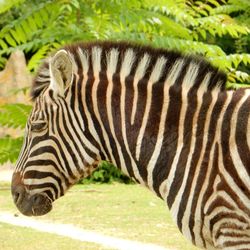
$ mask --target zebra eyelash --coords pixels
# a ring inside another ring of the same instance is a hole
[[[47,130],[48,124],[46,121],[35,121],[37,122],[32,122],[30,126],[31,133],[32,132],[40,132],[45,130],[46,128]]]

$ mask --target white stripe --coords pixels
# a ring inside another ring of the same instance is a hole
[[[220,144],[219,151],[219,164],[218,162],[220,172],[223,173],[223,176],[228,184],[234,191],[235,193],[247,208],[250,209],[249,197],[246,196],[238,186],[235,182],[234,179],[228,172],[225,168],[223,161],[222,150],[221,146]],[[231,121],[231,128],[229,142],[231,141],[232,145],[230,143],[230,151],[232,150],[231,147],[233,148],[236,145],[234,145],[231,137],[235,135],[231,133],[233,133],[235,128],[232,127],[236,126],[236,116],[238,115],[238,110],[240,106],[246,99],[250,95],[246,94],[245,94],[243,98],[241,100],[237,105],[235,109],[232,117],[230,123]],[[230,154],[232,158],[234,165],[237,166],[237,171],[240,176],[242,181],[245,182],[249,179],[249,175],[244,176],[244,174],[245,170],[241,170],[245,168],[242,164],[240,159],[239,162],[234,161],[236,156],[237,159],[237,155],[238,153],[236,149],[234,152]],[[227,94],[232,96],[236,93],[232,91],[228,91]],[[221,132],[218,136],[220,142],[224,140],[221,137]],[[244,185],[248,186],[250,182],[244,184]],[[235,124],[232,124],[232,122],[235,123]],[[233,154],[236,154],[235,157]]]
[[[116,136],[114,127],[114,123],[112,113],[112,101],[113,81],[113,76],[116,70],[117,65],[118,61],[119,51],[116,49],[112,49],[107,56],[107,76],[109,84],[108,84],[106,96],[106,106],[110,129],[115,142],[119,157],[121,165],[121,168],[124,173],[128,175],[128,173],[125,162],[122,152],[121,147]]]
[[[191,63],[188,66],[188,68],[186,72],[185,77],[183,80],[182,85],[182,89],[185,90],[189,91],[189,90],[195,83],[196,78],[198,74],[199,69],[199,65],[193,62],[189,62]],[[203,88],[203,86],[204,82],[202,83],[201,84],[201,88]]]
[[[229,148],[232,161],[237,170],[237,173],[242,181],[246,187],[248,187],[250,182],[250,177],[247,171],[246,172],[246,168],[249,168],[249,166],[244,166],[243,162],[242,161],[237,148],[236,137],[236,126],[238,122],[237,121],[241,119],[238,114],[239,114],[239,110],[244,103],[249,97],[249,95],[245,94],[237,104],[235,108],[230,122],[231,124],[230,134],[229,143],[230,147]],[[250,135],[246,136],[247,137]]]
[[[89,68],[89,56],[88,52],[83,50],[79,47],[78,50],[78,54],[80,59],[83,72],[83,75],[86,76],[87,76],[87,75]]]
[[[169,191],[171,186],[174,179],[175,174],[176,170],[177,164],[182,147],[183,143],[183,120],[184,119],[180,120],[178,135],[177,148],[176,152],[172,165],[170,166],[170,170],[167,183],[168,191]],[[167,79],[167,84],[169,84],[171,86],[175,83],[183,67],[184,61],[183,59],[180,59],[176,61],[171,70]],[[183,117],[182,111],[183,112],[181,108],[180,118],[182,114]]]
[[[166,58],[162,57],[159,57],[157,61],[152,72],[147,85],[147,100],[142,122],[139,132],[136,144],[136,159],[139,160],[141,148],[142,141],[144,134],[147,122],[148,122],[149,113],[151,105],[152,99],[152,88],[155,83],[159,80],[162,74],[162,72],[166,63]]]
[[[211,159],[208,164],[208,168],[206,176],[207,176],[201,188],[197,202],[197,206],[195,212],[195,221],[201,221],[201,205],[204,193],[208,187],[209,183],[209,178],[211,174],[213,161]],[[208,133],[207,133],[209,125],[209,121],[211,117],[212,113],[212,109],[214,106],[214,100],[213,103],[211,103],[206,116],[205,126],[204,131],[204,135],[206,135],[203,142],[201,151],[200,156],[198,160],[196,169],[195,176],[198,177],[198,173],[196,172],[200,171],[201,163],[202,165],[202,160],[204,159],[205,149],[207,145],[208,137]],[[219,116],[216,128],[215,127],[216,132],[213,144],[211,151],[213,155],[210,155],[210,159],[214,158],[214,155],[215,143],[218,142],[219,138],[218,136],[220,132],[223,115],[219,115]],[[199,233],[200,228],[199,224],[195,223],[193,231],[196,233],[195,236],[195,240],[198,245],[198,243],[202,244],[202,240]],[[187,206],[187,208],[184,214],[185,221],[190,214],[191,212],[191,205],[192,199],[189,199]],[[227,96],[227,98],[220,113],[220,114],[224,114],[226,109],[231,101],[232,96]],[[193,196],[195,185],[192,185],[191,188],[190,194],[190,198],[193,197]],[[196,177],[193,181],[193,183],[196,183]],[[212,93],[216,93],[215,89]],[[219,91],[217,95],[220,95]],[[212,98],[215,99],[215,97]]]
[[[104,126],[102,122],[98,107],[97,96],[97,92],[98,86],[100,79],[99,80],[99,75],[101,68],[101,55],[102,51],[101,48],[97,47],[93,47],[92,50],[92,59],[94,75],[94,80],[95,78],[92,88],[92,99],[94,112],[99,123],[101,127],[103,136],[106,143],[107,149],[109,152],[111,159],[112,163],[116,164],[116,162],[113,156],[109,138]]]
[[[131,125],[133,125],[135,120],[136,109],[138,100],[138,82],[143,78],[145,74],[147,69],[150,62],[150,58],[148,54],[144,54],[143,58],[141,60],[138,65],[134,78],[133,83],[134,94],[133,99],[132,109],[131,118]]]
[[[133,50],[132,49],[128,49],[125,53],[125,54],[122,64],[120,74],[121,79],[123,79],[130,74],[131,68],[134,62],[135,58],[135,54]]]
[[[71,169],[73,166],[73,170],[75,166],[78,162],[79,167],[82,166],[84,166],[84,163],[81,158],[78,152],[77,151],[77,147],[79,148],[82,155],[85,161],[90,165],[92,164],[95,159],[94,159],[87,154],[86,151],[83,146],[79,139],[76,135],[73,130],[72,125],[74,125],[69,122],[69,119],[68,114],[65,110],[64,114],[64,121],[66,124],[65,126],[63,125],[60,127],[64,136],[64,137],[74,153],[77,159],[77,162],[73,162],[73,165],[69,165]],[[60,105],[61,103],[62,109],[63,110],[64,110],[66,109],[64,103],[59,100]],[[69,132],[69,136],[68,133],[67,133],[65,128],[68,128]],[[70,137],[70,134],[73,138],[73,141]],[[60,124],[64,124],[63,122]],[[62,118],[63,120],[63,115]],[[75,145],[76,143],[76,147]]]
[[[39,76],[39,74],[36,78],[36,81],[43,82],[45,82],[45,84],[40,84],[40,82],[36,89],[38,89],[42,86],[46,86],[50,81],[50,77],[47,77],[47,78],[44,76]]]
[[[29,137],[27,135],[27,126],[26,124],[24,138],[25,138],[20,151],[17,161],[16,160],[15,172],[21,172],[21,170],[23,167],[24,161],[26,158],[29,152],[28,153],[29,145]]]
[[[72,117],[71,115],[73,122],[74,126],[78,132],[81,131],[81,132],[85,130],[85,125],[82,118],[82,115],[79,110],[79,104],[78,95],[78,91],[80,91],[80,88],[79,88],[82,83],[79,82],[79,77],[80,79],[78,72],[78,65],[77,65],[73,55],[70,52],[70,55],[72,59],[73,65],[73,69],[75,77],[75,91],[68,91],[66,98],[65,96],[66,101],[68,104],[71,103],[72,97],[73,96],[75,101],[74,104],[74,108],[73,106],[74,112],[75,114],[81,124],[81,127],[79,127],[74,115]],[[80,65],[80,69],[82,68]]]
[[[55,162],[57,162],[57,159],[56,159],[54,154],[47,152],[42,153],[44,154],[37,155],[31,157],[30,155],[35,151],[43,147],[50,146],[54,148],[57,154],[59,159],[61,159],[62,166],[61,167],[61,171],[66,175],[68,175],[67,169],[65,165],[61,154],[56,143],[52,140],[48,139],[50,140],[46,140],[40,141],[32,147],[28,157],[31,160],[36,160],[41,159],[41,156],[41,155],[45,155],[42,158],[47,159],[49,159]],[[60,146],[63,143],[59,137],[58,140],[60,142]],[[64,148],[63,150],[65,150],[64,146],[63,144],[62,147]],[[26,169],[28,168],[30,167],[26,167]],[[67,155],[66,156],[67,158]]]
[[[176,170],[180,154],[183,148],[184,134],[184,129],[185,121],[188,105],[188,93],[190,89],[193,85],[197,76],[198,72],[198,67],[191,62],[186,72],[183,80],[183,84],[181,94],[181,99],[182,101],[180,115],[179,114],[178,143],[177,150],[178,154],[176,154],[171,167],[171,172],[173,167]],[[171,212],[174,219],[176,222],[180,203],[183,195],[191,166],[192,154],[193,154],[195,141],[193,136],[196,130],[196,126],[192,126],[192,130],[191,145],[186,166],[185,165],[183,180],[180,189],[179,189],[171,208]],[[171,187],[174,179],[175,173],[171,173],[174,176],[169,176],[169,187]],[[191,236],[188,232],[184,232],[186,237],[191,240]],[[194,125],[194,117],[192,123]],[[203,92],[203,85],[201,89]],[[180,142],[179,140],[180,137]]]
[[[85,146],[97,155],[99,155],[99,151],[85,136],[83,132],[85,130],[85,126],[83,122],[82,116],[84,115],[79,112],[79,100],[76,99],[78,99],[77,96],[75,96],[75,104],[74,111],[77,117],[78,116],[82,126],[80,128],[76,120],[75,115],[72,115],[71,117],[73,124],[70,123],[68,118],[67,116],[67,112],[65,111],[67,126],[71,132],[72,136],[73,136],[75,141],[84,157],[86,157],[85,160],[91,164],[92,164],[92,159],[87,153],[84,147],[83,146]],[[82,145],[82,144],[79,139],[73,131],[73,126],[78,133],[84,144],[85,145]],[[71,95],[74,94],[72,95],[77,95],[78,87],[77,85],[76,87],[76,92],[74,93],[71,92]],[[70,96],[69,94],[69,98],[68,103],[70,103],[71,96]],[[62,105],[64,106],[63,102]]]
[[[41,187],[43,188],[35,187],[34,189],[28,190],[29,195],[31,196],[38,193],[43,193],[41,192],[50,190],[53,196],[53,200],[55,200],[63,195],[60,191],[60,187],[57,181],[52,177],[46,177],[41,179],[35,178],[37,179],[30,178],[32,179],[26,178],[23,180],[23,184],[28,187],[30,185],[37,185],[41,184],[43,185],[45,184],[49,186],[45,187]],[[50,187],[50,183],[54,184],[56,187],[57,192],[58,190],[58,198],[56,195],[54,188]],[[65,188],[64,190],[66,190]]]
[[[107,75],[108,79],[112,79],[113,76],[116,71],[118,61],[119,53],[118,49],[112,48],[114,49],[111,49],[109,53],[106,54],[107,62]]]
[[[84,114],[87,119],[87,121],[89,125],[89,129],[94,138],[96,139],[99,144],[100,147],[102,152],[105,156],[106,159],[108,159],[108,157],[100,141],[100,139],[94,125],[90,112],[87,107],[86,98],[86,84],[88,80],[89,62],[89,56],[87,52],[88,51],[84,51],[80,48],[78,49],[78,53],[81,63],[81,64],[83,71],[83,80],[81,85],[82,99]]]
[[[43,166],[36,165],[33,165],[25,167],[24,174],[28,172],[28,171],[32,171],[52,173],[60,179],[62,179],[62,172],[65,176],[65,171],[61,171],[59,172],[55,169],[53,165],[41,165]],[[38,160],[42,158],[44,159],[48,159],[54,162],[58,165],[58,163],[54,155],[50,153],[45,153],[39,156],[29,158],[31,162],[33,160]],[[28,184],[28,185],[37,184],[40,182],[39,179],[35,178],[31,179],[24,178],[23,181],[25,185]],[[61,185],[63,190],[67,190],[69,188],[65,185],[67,184],[63,181],[62,180]],[[37,188],[33,190],[29,190],[30,193],[35,191],[38,190]],[[61,189],[56,185],[59,191]],[[60,170],[62,170],[61,168]],[[38,174],[39,176],[39,173]]]
[[[99,78],[99,73],[101,70],[101,60],[102,48],[100,47],[93,47],[92,50],[92,60],[94,75],[97,78]]]
[[[171,86],[176,83],[176,81],[180,74],[183,68],[185,62],[184,59],[177,59],[173,66],[172,67],[170,73],[168,75],[166,83],[167,84],[170,86]]]
[[[160,153],[164,137],[165,126],[167,114],[167,111],[169,106],[169,102],[167,101],[169,98],[169,93],[168,95],[169,88],[170,86],[166,83],[170,80],[169,79],[168,77],[164,84],[164,93],[163,100],[164,100],[162,109],[161,113],[159,129],[157,136],[157,139],[153,154],[152,155],[147,167],[148,171],[148,185],[153,189],[152,184],[153,186],[153,170],[154,168]],[[195,66],[197,65],[190,64],[187,72],[183,81],[183,84],[182,89],[186,91],[188,91],[190,87],[191,87],[195,80],[198,72],[198,67]]]
[[[121,68],[120,76],[121,86],[121,97],[120,108],[121,116],[122,134],[126,150],[130,158],[135,178],[136,178],[139,183],[143,184],[144,182],[140,175],[138,168],[131,154],[127,140],[125,114],[126,114],[125,105],[126,88],[126,84],[125,81],[127,76],[129,75],[134,62],[135,56],[133,50],[130,49],[126,51],[124,59]]]
[[[246,135],[250,135],[250,115],[248,118],[248,123],[246,124],[248,124],[247,128]],[[247,97],[250,98],[250,89],[245,89],[245,95],[249,96]],[[250,136],[246,136],[247,138],[247,143],[249,150],[250,148]]]
[[[219,147],[219,163],[218,161],[219,170],[222,174],[223,172],[223,178],[224,176],[225,180],[232,189],[233,190],[234,190],[235,195],[238,196],[239,200],[241,200],[243,204],[248,208],[246,209],[250,209],[250,206],[249,197],[246,196],[238,186],[235,182],[233,177],[229,174],[225,168],[223,161],[223,156],[221,145]]]
[[[182,69],[184,64],[184,60],[182,59],[178,59],[174,64],[171,69],[170,73],[168,75],[166,80],[164,84],[164,98],[163,109],[162,107],[161,117],[158,136],[157,138],[157,142],[155,148],[155,150],[153,154],[154,158],[157,158],[159,153],[162,146],[163,141],[161,139],[164,134],[165,128],[166,119],[168,111],[168,100],[167,96],[169,96],[169,88],[175,83]],[[160,189],[161,195],[165,201],[167,198],[167,194],[164,192],[168,192],[170,187],[171,182],[169,182],[169,178],[161,184]],[[154,171],[148,167],[149,169],[149,177],[148,181],[152,183],[152,171]],[[171,173],[170,169],[170,178],[172,178],[171,176],[174,174],[175,168]],[[168,89],[168,94],[166,93],[165,93]],[[178,146],[180,142],[178,140]],[[154,165],[152,162],[152,166]],[[172,169],[173,167],[170,168]]]
[[[56,191],[59,191],[57,196],[56,193],[54,189],[55,188],[49,187],[40,187],[42,188],[37,187],[34,189],[25,191],[31,196],[38,193],[39,194],[44,193],[42,192],[50,191],[52,195],[52,199],[55,200],[61,197],[64,194],[61,194],[59,189]],[[69,188],[67,186],[67,188],[63,190],[63,192]]]
[[[70,167],[74,166],[74,162],[71,154],[69,154],[68,150],[61,138],[57,137],[57,138],[60,142],[60,144],[67,160],[69,164]],[[66,130],[65,132],[64,126],[62,126],[60,127],[62,134],[63,134],[66,141],[69,142],[69,144],[72,148],[73,144],[72,142],[70,143],[70,139],[67,135]],[[61,112],[56,111],[58,112],[58,116],[59,120],[58,122],[59,124],[63,124],[63,121],[64,119]],[[58,134],[58,127],[54,125],[53,125],[55,130],[55,134]],[[56,148],[57,148],[57,145],[53,147]],[[73,172],[75,176],[75,174],[77,173]],[[45,147],[49,145],[44,145],[46,146]],[[33,147],[32,150],[33,152]],[[48,141],[46,142],[48,143]],[[40,146],[40,143],[39,144]]]
[[[197,91],[197,106],[192,121],[192,135],[190,145],[190,150],[185,168],[185,171],[183,179],[182,184],[175,199],[176,204],[175,205],[177,210],[177,207],[180,202],[183,195],[191,166],[192,161],[195,148],[196,140],[196,133],[197,129],[198,117],[202,103],[202,97],[205,92],[209,82],[211,75],[207,74],[203,81],[200,85]],[[184,214],[182,221],[182,232],[187,238],[191,240],[191,236],[190,229],[188,225],[190,216],[189,212],[191,208],[193,195],[195,185],[191,185],[191,193],[189,196],[187,207]],[[198,73],[197,69],[198,69],[195,65],[191,65],[192,69],[187,71],[187,80],[186,76],[183,83],[185,88],[189,84],[191,88],[194,83]],[[215,102],[215,92],[212,93],[213,98],[212,105],[209,106],[207,118],[211,119],[210,118],[211,112]],[[202,163],[198,161],[197,167],[194,176],[193,183],[195,183],[198,176],[199,164]],[[209,122],[207,121],[205,124],[205,131],[207,131]],[[203,143],[203,150],[206,146]],[[204,133],[205,136],[208,133]],[[201,156],[200,158],[199,160],[201,160]]]
[[[161,184],[159,187],[159,191],[163,200],[166,201],[167,199],[168,190],[168,186],[167,185],[168,181],[166,178]]]

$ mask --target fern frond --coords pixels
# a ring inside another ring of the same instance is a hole
[[[165,16],[172,17],[176,22],[181,24],[186,27],[189,26],[195,26],[196,22],[195,18],[191,15],[190,10],[187,5],[183,2],[176,3],[176,1],[168,0],[170,1],[157,1],[157,3],[156,3],[149,0],[144,2],[145,6],[143,7],[153,12],[162,14]]]
[[[246,65],[250,64],[250,54],[246,54],[242,53],[243,54],[232,54],[227,56],[226,59],[226,60],[231,62],[234,67],[237,68],[240,63],[242,63]]]
[[[228,81],[229,83],[233,83],[237,82],[240,83],[244,83],[244,85],[250,87],[250,75],[248,73],[237,70],[236,71],[233,67],[232,69],[231,67],[230,72],[228,72]]]
[[[194,3],[191,3],[190,6],[195,12],[197,14],[194,16],[199,17],[205,17],[213,14],[210,13],[212,13],[214,8],[218,8],[226,4],[226,2],[222,0],[223,1],[211,0],[207,0],[205,1],[194,1]]]
[[[4,13],[8,11],[14,6],[16,6],[16,5],[21,3],[25,1],[23,0],[10,0],[6,1],[1,1],[0,4],[0,14]]]
[[[6,50],[6,44],[11,47],[15,47],[18,45],[23,44],[32,39],[32,37],[36,34],[38,30],[48,25],[56,18],[54,13],[59,13],[60,4],[58,3],[61,1],[55,2],[50,2],[41,4],[37,8],[30,10],[28,10],[26,15],[20,17],[4,27],[0,33],[0,40],[4,41],[0,43],[1,48]]]
[[[228,34],[234,38],[238,38],[241,34],[245,35],[250,34],[250,30],[249,28],[245,26],[239,25],[230,17],[226,15],[214,15],[216,16],[211,16],[199,18],[197,20],[199,24],[197,30],[203,30],[207,31],[213,36],[217,35],[221,37],[222,36]]]
[[[232,89],[246,88],[250,88],[250,84],[246,84],[237,82],[234,82],[230,83],[232,82],[227,82],[227,88]]]
[[[6,104],[0,107],[0,126],[4,126],[14,128],[24,128],[26,124],[26,122],[32,107],[30,105],[20,104]]]
[[[23,137],[13,138],[6,136],[7,137],[0,138],[0,164],[2,164],[9,161],[13,163],[14,162],[17,160],[21,147],[22,147]]]
[[[153,44],[158,47],[168,48],[182,51],[188,53],[192,52],[201,55],[208,57],[224,56],[226,55],[222,49],[219,46],[206,44],[201,42],[197,42],[189,40],[185,40],[176,38],[166,37],[155,36],[152,40]]]
[[[228,3],[232,5],[237,5],[238,4],[247,8],[248,7],[250,7],[250,3],[249,0],[229,0]]]
[[[224,14],[228,14],[228,15],[232,13],[240,11],[244,11],[245,9],[245,7],[241,5],[235,4],[237,5],[222,5],[212,9],[210,13],[211,15]]]
[[[222,69],[229,69],[234,68],[236,69],[241,63],[245,65],[246,65],[250,64],[250,54],[247,54],[244,53],[240,54],[233,54],[222,56],[215,57],[210,60],[213,61],[213,64],[221,68]]]
[[[161,27],[162,33],[163,31],[162,35],[170,36],[183,39],[192,40],[191,31],[187,28],[180,24],[176,22],[167,17],[163,16],[159,18],[162,22]],[[177,34],[176,30],[180,31]]]

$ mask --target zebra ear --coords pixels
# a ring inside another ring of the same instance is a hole
[[[51,76],[50,88],[58,94],[63,96],[66,88],[71,84],[73,77],[73,65],[69,54],[64,50],[60,50],[53,56],[50,62],[50,78]]]

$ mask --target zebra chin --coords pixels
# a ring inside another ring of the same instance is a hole
[[[14,202],[19,211],[24,215],[29,216],[39,216],[44,215],[51,211],[52,209],[52,202],[50,198],[44,193],[39,193],[31,195],[29,193],[26,189],[24,185],[20,182],[20,176],[18,173],[14,173],[12,179],[12,183],[11,187],[12,195]]]

